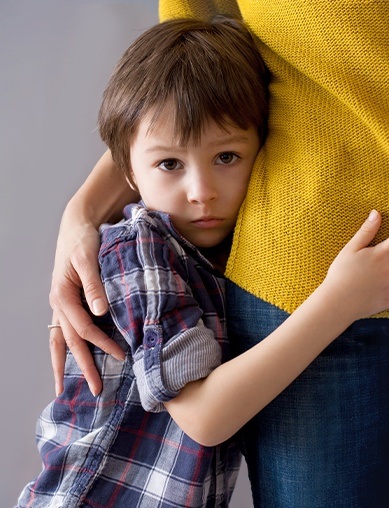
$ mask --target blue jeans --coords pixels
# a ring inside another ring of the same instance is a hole
[[[238,435],[248,466],[255,508],[389,508],[389,319],[365,319],[357,322],[335,341],[281,394],[243,428]],[[286,313],[246,292],[229,281],[227,291],[229,336],[235,355],[244,352],[268,335],[287,317]]]

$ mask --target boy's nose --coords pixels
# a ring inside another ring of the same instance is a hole
[[[187,194],[189,202],[195,204],[206,203],[214,200],[218,198],[218,193],[216,183],[211,175],[199,174],[189,182],[189,186]]]

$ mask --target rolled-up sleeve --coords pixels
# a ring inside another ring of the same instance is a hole
[[[146,411],[158,412],[164,410],[164,403],[174,398],[187,383],[205,377],[221,363],[221,349],[211,329],[205,327],[201,318],[203,312],[193,295],[185,266],[186,255],[182,248],[173,240],[160,235],[159,231],[146,221],[139,221],[134,224],[124,222],[119,226],[105,228],[99,257],[103,284],[104,284],[113,320],[129,344],[134,371],[142,405]]]

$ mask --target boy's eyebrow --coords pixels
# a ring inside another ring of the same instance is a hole
[[[213,142],[212,144],[217,146],[220,145],[233,142],[249,142],[250,140],[248,136],[244,135],[236,134],[238,135],[233,135],[229,137],[224,138],[219,141],[220,142],[216,141],[216,143]]]
[[[220,141],[212,141],[212,146],[218,146],[230,143],[241,142],[249,142],[249,137],[242,135],[232,135],[232,136],[220,139]],[[165,145],[155,145],[146,149],[145,152],[148,153],[156,151],[185,151],[186,147],[178,145],[169,146]]]
[[[152,146],[146,149],[145,150],[146,153],[157,151],[173,151],[171,150],[180,151],[184,151],[185,149],[185,147],[177,146],[172,146],[172,147],[165,145],[154,145],[156,146]]]

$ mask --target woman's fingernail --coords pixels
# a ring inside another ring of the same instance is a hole
[[[118,353],[112,354],[112,355],[116,360],[122,363],[125,361],[126,357],[124,351],[123,354],[116,354]]]
[[[92,303],[92,310],[95,315],[99,316],[105,314],[105,313],[107,310],[106,305],[103,299],[99,298],[97,299],[95,299]]]
[[[378,212],[374,209],[370,212],[368,219],[369,221],[373,222],[377,220],[378,216]]]
[[[88,384],[90,390],[93,396],[96,397],[98,396],[100,392],[94,387],[92,385]]]

